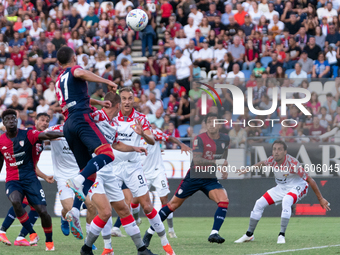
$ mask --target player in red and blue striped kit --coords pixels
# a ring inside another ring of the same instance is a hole
[[[35,170],[36,142],[44,140],[56,139],[64,135],[58,132],[40,132],[36,130],[22,130],[17,128],[17,113],[10,109],[3,112],[2,117],[3,122],[6,129],[6,133],[0,136],[0,170],[4,161],[6,162],[6,194],[11,202],[15,213],[18,219],[23,226],[30,234],[30,245],[37,244],[39,238],[31,226],[27,212],[23,208],[22,203],[25,195],[30,205],[39,213],[46,238],[46,250],[54,250],[54,245],[52,239],[52,223],[50,215],[47,212],[45,195],[40,182],[37,177]]]
[[[209,167],[217,165],[217,160],[222,160],[223,162],[222,166],[227,166],[228,147],[229,145],[230,139],[228,135],[219,132],[219,126],[214,124],[214,120],[218,118],[216,114],[212,113],[208,113],[205,118],[207,132],[200,134],[194,139],[193,150],[193,159],[190,170],[180,184],[170,202],[159,211],[160,216],[163,221],[173,212],[181,206],[184,201],[198,191],[202,191],[207,197],[217,203],[218,207],[215,213],[213,227],[210,235],[208,239],[209,242],[222,243],[225,241],[218,233],[225,219],[229,202],[226,191],[217,179],[216,176],[216,172],[202,172],[196,173],[196,167]],[[143,239],[144,243],[149,246],[154,231],[151,226],[146,232]],[[229,173],[223,170],[221,178],[226,179]]]

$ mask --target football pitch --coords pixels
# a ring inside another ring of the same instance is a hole
[[[243,218],[227,217],[219,234],[227,240],[222,244],[210,244],[207,239],[212,227],[213,218],[178,218],[174,217],[174,223],[175,231],[178,237],[177,239],[168,239],[177,255],[209,255],[216,254],[220,255],[263,254],[301,254],[305,255],[324,254],[340,254],[340,240],[339,236],[340,222],[339,218],[323,217],[292,217],[286,232],[286,244],[276,244],[277,238],[280,228],[280,218],[262,218],[255,232],[255,241],[250,243],[234,244],[233,242],[244,234],[248,226],[248,218]],[[35,255],[46,254],[44,242],[45,237],[40,224],[40,219],[38,219],[35,229],[40,237],[40,240],[37,247],[14,247],[13,243],[21,227],[17,219],[11,228],[7,231],[7,235],[13,246],[6,246],[0,243],[0,255]],[[60,227],[60,218],[53,218],[53,237],[56,250],[51,254],[60,255],[69,255],[78,254],[83,243],[83,240],[77,240],[72,235],[65,237],[62,233]],[[132,255],[137,253],[130,237],[121,238],[113,237],[112,244],[114,249],[115,255]],[[154,236],[151,242],[150,248],[155,253],[164,255],[165,253],[161,247],[159,236]],[[100,236],[96,242],[98,249],[94,254],[102,254],[103,242]],[[140,228],[143,235],[148,226],[147,218],[143,217],[143,222]],[[85,229],[85,218],[81,217],[83,229]],[[125,234],[125,230],[121,231]],[[166,230],[167,225],[165,221]]]

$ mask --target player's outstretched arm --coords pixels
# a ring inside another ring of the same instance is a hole
[[[47,182],[51,184],[54,183],[54,177],[52,176],[48,176],[42,172],[41,171],[37,165],[36,168],[36,172],[37,176],[43,179]]]
[[[56,139],[61,137],[65,137],[64,136],[63,132],[55,131],[49,131],[47,132],[43,132],[38,135],[39,140],[51,140]]]
[[[94,99],[92,98],[90,98],[90,104],[93,105],[100,105],[100,106],[108,108],[112,106],[110,101],[106,100],[103,101]]]
[[[309,176],[308,176],[307,180],[306,180],[313,190],[317,197],[322,208],[327,210],[327,211],[331,210],[330,207],[330,203],[324,198],[323,197],[314,179]]]
[[[141,147],[132,146],[125,144],[121,142],[117,143],[112,144],[112,148],[119,151],[124,152],[134,152],[145,153],[146,156],[147,154],[147,150],[145,148]]]
[[[101,77],[89,71],[80,68],[76,68],[78,69],[75,69],[74,74],[73,72],[74,77],[82,79],[87,81],[101,83],[107,84],[109,86],[113,88],[113,90],[117,90],[118,86],[118,85],[111,81]]]
[[[180,146],[181,148],[181,153],[185,152],[187,156],[189,151],[189,153],[191,152],[191,148],[186,145],[176,138],[172,136],[169,136],[168,141],[169,142],[175,143],[176,144]]]

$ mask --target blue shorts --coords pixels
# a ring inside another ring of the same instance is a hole
[[[6,195],[9,197],[12,192],[16,191],[20,192],[24,197],[25,195],[30,205],[47,205],[44,191],[40,182],[37,178],[33,178],[30,180],[26,180],[10,181],[6,183]]]
[[[182,181],[178,187],[175,193],[175,196],[182,199],[186,198],[190,196],[191,196],[198,191],[202,191],[209,199],[209,193],[211,190],[218,189],[224,189],[222,185],[220,183],[216,178],[212,179],[195,178],[191,178],[187,175]]]
[[[125,183],[124,181],[121,188],[122,190],[127,189],[128,189],[128,188]]]
[[[81,170],[87,165],[88,161],[92,159],[92,155],[98,147],[104,144],[108,143],[106,139],[99,129],[89,113],[74,113],[69,116],[64,125],[64,135],[76,159],[78,165]]]

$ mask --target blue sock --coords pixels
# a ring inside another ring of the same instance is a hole
[[[89,190],[93,184],[94,182],[92,180],[86,179],[83,184],[84,185],[83,190],[84,195],[87,196]],[[81,201],[76,197],[75,196],[74,201],[73,207],[77,208],[79,211],[81,207],[81,205],[84,203]],[[88,208],[84,204],[83,208],[86,209]]]
[[[32,229],[35,223],[39,217],[39,215],[35,210],[31,210],[28,215],[29,217],[30,223],[32,227]],[[22,228],[20,233],[19,236],[25,237],[28,233],[28,231],[24,228]]]
[[[13,207],[11,207],[8,212],[2,224],[1,229],[1,230],[6,232],[9,227],[11,226],[14,221],[16,217]]]
[[[158,213],[160,217],[162,222],[166,220],[170,213],[171,214],[173,211],[167,206],[169,205],[167,205],[163,207]],[[154,231],[155,231],[153,227],[151,225],[150,228]]]
[[[103,154],[100,154],[93,158],[88,162],[86,166],[80,174],[86,179],[90,176],[98,171],[107,164],[108,164],[113,161],[113,159],[107,155]]]
[[[228,203],[226,202],[220,202],[219,204],[218,202],[218,207],[215,213],[214,218],[214,222],[212,230],[214,230],[219,231],[223,223],[227,213]]]
[[[117,217],[117,219],[114,225],[114,227],[120,228],[122,224],[120,218],[121,217]]]

